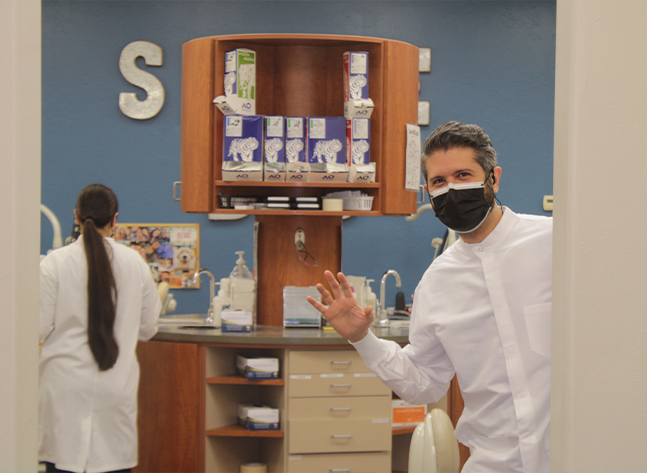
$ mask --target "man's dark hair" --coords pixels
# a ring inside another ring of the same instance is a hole
[[[427,177],[426,162],[430,155],[436,151],[445,151],[454,148],[462,147],[474,149],[476,153],[475,158],[477,162],[487,174],[497,165],[497,154],[493,147],[489,137],[482,128],[476,125],[468,125],[455,121],[450,121],[440,126],[427,138],[423,144],[423,153],[421,159],[421,168],[425,183],[427,182]]]

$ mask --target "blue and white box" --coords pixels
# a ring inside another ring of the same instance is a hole
[[[253,379],[278,379],[279,375],[279,362],[278,358],[262,357],[250,357],[238,354],[236,356],[236,369],[239,374],[250,380]]]
[[[256,52],[248,49],[239,48],[225,53],[224,95],[226,105],[228,105],[238,113],[246,115],[255,115],[256,83]]]
[[[369,71],[368,52],[346,52],[343,54],[344,74],[344,103],[356,99],[369,99]]]
[[[309,166],[306,153],[306,117],[286,117],[286,139],[285,150],[286,172],[286,180],[290,182],[306,182],[308,179]]]
[[[264,160],[264,181],[285,181],[285,119],[281,116],[265,116],[265,123]]]
[[[251,332],[253,321],[252,312],[248,311],[236,310],[227,309],[229,310],[222,310],[221,315],[221,330],[223,333],[234,332]]]
[[[222,174],[222,179],[226,181],[261,181],[263,164],[262,160],[263,152],[263,117],[258,115],[251,116],[235,115],[224,116]]]
[[[307,155],[310,168],[309,173],[309,181],[318,182],[346,182],[348,177],[348,167],[346,161],[346,119],[342,117],[308,117]]]
[[[267,430],[279,430],[279,409],[260,404],[238,404],[238,423],[250,431]]]
[[[348,182],[375,182],[375,163],[370,163],[370,120],[367,118],[354,118],[347,120],[347,136],[348,140],[347,161],[349,168]]]

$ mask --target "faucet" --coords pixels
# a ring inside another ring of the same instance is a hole
[[[205,320],[205,324],[211,325],[214,323],[213,304],[213,300],[215,297],[215,287],[216,283],[213,274],[207,269],[202,268],[196,272],[193,277],[193,284],[196,285],[199,280],[199,276],[203,274],[208,274],[210,281],[210,302],[207,317]]]
[[[381,327],[388,328],[390,324],[389,323],[388,316],[386,308],[385,296],[385,292],[386,280],[389,275],[393,275],[396,280],[396,287],[401,287],[401,280],[400,276],[397,271],[393,270],[389,270],[384,273],[381,280],[380,293],[380,297],[378,315],[375,324],[377,327]]]

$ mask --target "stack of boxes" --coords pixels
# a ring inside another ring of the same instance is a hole
[[[225,116],[222,168],[223,180],[233,181],[344,182],[375,182],[375,163],[370,163],[370,116],[374,106],[368,94],[368,52],[347,52],[343,54],[344,74],[344,117],[291,117],[255,115],[256,83],[256,52],[246,49],[236,49],[225,53],[224,95],[217,97],[214,102]]]
[[[263,430],[279,430],[279,409],[262,404],[239,404],[238,409],[238,423],[250,431]],[[279,379],[279,362],[278,358],[269,358],[251,357],[240,355],[236,355],[236,370],[238,374],[249,380],[256,380]]]
[[[347,159],[349,170],[348,182],[375,182],[375,163],[370,163],[370,117],[374,107],[373,103],[369,96],[368,67],[368,52],[344,52],[344,113],[347,123],[347,138],[348,142]]]

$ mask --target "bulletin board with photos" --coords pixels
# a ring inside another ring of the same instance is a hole
[[[199,288],[199,279],[194,285],[193,280],[194,273],[199,270],[199,224],[146,224],[118,223],[115,228],[113,237],[115,241],[138,251],[150,268],[152,276],[156,283],[164,281],[168,282],[171,289],[190,288]]]

